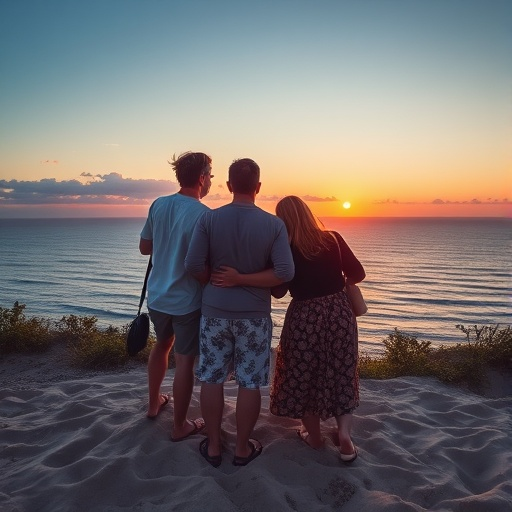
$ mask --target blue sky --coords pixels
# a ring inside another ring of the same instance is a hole
[[[333,213],[339,202],[352,201],[354,213],[387,214],[378,204],[500,204],[511,197],[512,2],[498,0],[246,1],[20,0],[0,3],[0,216],[38,212],[32,204],[69,204],[73,212],[82,204],[133,205],[142,216],[153,198],[176,189],[166,159],[188,149],[204,151],[213,156],[216,179],[209,201],[221,203],[230,200],[224,184],[229,163],[236,157],[252,157],[262,166],[262,207],[286,194],[307,195],[320,213]]]

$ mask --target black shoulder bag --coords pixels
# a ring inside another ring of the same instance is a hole
[[[150,257],[147,268],[143,286],[137,315],[130,325],[127,333],[126,342],[126,349],[129,356],[134,356],[146,347],[149,335],[150,322],[148,313],[141,313],[141,309],[146,295],[147,282],[152,266],[152,258]]]

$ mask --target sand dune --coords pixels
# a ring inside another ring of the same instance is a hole
[[[512,395],[489,399],[424,378],[403,378],[384,381],[362,380],[361,404],[356,414],[354,437],[360,456],[350,467],[341,463],[333,440],[334,420],[324,423],[326,445],[316,452],[300,440],[295,432],[297,421],[273,417],[268,410],[268,390],[264,391],[263,410],[253,435],[264,444],[263,455],[244,468],[231,465],[235,428],[234,407],[237,387],[227,383],[224,428],[225,450],[221,467],[214,469],[203,460],[198,451],[201,434],[175,444],[169,440],[172,411],[171,402],[154,422],[145,419],[146,393],[145,368],[134,366],[126,372],[80,374],[44,356],[12,356],[0,361],[0,510],[12,512],[101,511],[292,511],[309,512],[338,510],[349,511],[512,511]],[[192,415],[200,415],[198,386],[192,399]],[[164,388],[169,391],[173,373],[171,369]]]

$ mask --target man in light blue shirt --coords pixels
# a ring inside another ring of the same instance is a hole
[[[178,193],[156,199],[151,206],[147,220],[141,234],[139,247],[142,254],[152,255],[153,267],[148,280],[148,310],[155,330],[157,341],[150,354],[148,364],[149,403],[147,417],[151,419],[156,418],[162,407],[168,403],[170,397],[161,393],[160,389],[167,370],[169,354],[173,344],[176,364],[173,386],[174,411],[172,440],[179,441],[204,429],[203,418],[187,419],[188,410],[194,385],[194,365],[198,350],[198,340],[202,285],[185,271],[184,262],[194,227],[198,219],[208,208],[199,201],[207,194],[211,185],[211,159],[207,154],[187,152],[172,162],[180,188]]]
[[[223,405],[223,384],[233,369],[239,388],[236,408],[237,438],[233,464],[239,466],[246,465],[262,452],[261,442],[249,438],[258,418],[261,405],[260,386],[268,385],[270,350],[272,332],[270,287],[292,280],[294,273],[294,265],[285,226],[281,219],[264,211],[254,204],[261,185],[259,166],[251,159],[242,159],[234,161],[229,170],[228,188],[233,194],[233,202],[222,207],[205,213],[196,225],[185,263],[186,269],[203,282],[209,280],[211,267],[212,275],[226,267],[237,269],[245,280],[243,286],[221,287],[211,281],[207,283],[203,292],[200,337],[200,357],[196,374],[201,382],[200,404],[209,436],[200,443],[200,454],[214,467],[221,465],[221,428]]]

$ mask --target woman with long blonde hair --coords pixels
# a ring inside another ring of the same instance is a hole
[[[339,233],[324,230],[305,203],[297,196],[287,196],[276,205],[276,213],[286,224],[295,265],[295,276],[293,280],[273,290],[274,296],[283,296],[288,290],[292,298],[286,314],[276,358],[276,365],[270,396],[270,410],[275,415],[301,419],[302,426],[298,433],[301,439],[314,448],[322,447],[321,421],[335,416],[338,429],[340,458],[348,464],[357,458],[357,451],[351,440],[351,431],[353,412],[359,404],[359,386],[357,369],[358,349],[357,323],[344,289],[346,283],[354,284],[365,279],[365,270]]]

